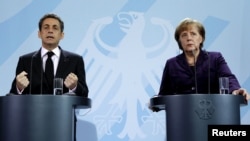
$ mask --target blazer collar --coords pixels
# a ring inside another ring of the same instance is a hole
[[[192,70],[188,64],[186,60],[185,54],[183,53],[181,54],[179,54],[176,58],[176,60],[180,66],[181,66],[190,73],[192,73]],[[201,50],[198,57],[196,62],[196,66],[202,66],[202,64],[206,63],[209,57],[208,58],[208,53],[205,51],[203,51]]]

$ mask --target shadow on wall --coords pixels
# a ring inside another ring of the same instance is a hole
[[[81,120],[77,120],[77,124],[76,133],[77,141],[98,141],[97,132],[95,125],[89,122]]]

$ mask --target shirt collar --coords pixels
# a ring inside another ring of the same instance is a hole
[[[57,47],[53,49],[52,51],[58,58],[60,54],[60,50],[59,47]],[[41,56],[42,58],[46,55],[49,50],[45,49],[47,48],[42,47],[41,50]]]

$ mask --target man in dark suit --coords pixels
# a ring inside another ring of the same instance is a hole
[[[42,47],[37,51],[24,55],[19,58],[18,64],[16,70],[16,77],[13,81],[10,93],[17,94],[53,94],[53,83],[49,85],[48,81],[45,74],[45,62],[48,57],[47,52],[53,51],[54,55],[52,56],[54,71],[54,77],[64,78],[64,84],[63,93],[73,93],[79,96],[88,96],[88,88],[86,82],[85,71],[84,66],[84,62],[81,56],[64,50],[59,46],[59,42],[64,36],[64,24],[62,20],[58,16],[54,14],[47,14],[40,19],[39,24],[39,28],[38,35],[42,42]]]
[[[67,93],[79,96],[88,97],[88,88],[86,82],[84,63],[83,59],[81,56],[74,53],[63,50],[59,45],[60,40],[64,38],[64,24],[62,20],[57,15],[53,14],[46,14],[40,19],[39,24],[39,28],[38,35],[42,42],[42,47],[37,51],[21,56],[19,59],[16,70],[16,77],[13,81],[10,91],[11,94],[25,95],[30,94],[53,94],[53,78],[63,78],[64,84],[63,93]],[[48,77],[47,72],[47,68],[51,69],[52,78]],[[46,62],[49,57],[53,61],[50,61],[51,66],[47,67]],[[49,56],[48,52],[52,52],[51,58]],[[76,140],[76,136],[74,133],[74,140]],[[75,125],[75,131],[76,129],[76,123]],[[75,119],[76,122],[76,116]]]

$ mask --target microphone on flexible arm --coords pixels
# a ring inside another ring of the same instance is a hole
[[[33,70],[33,60],[35,56],[37,53],[37,52],[33,54],[31,58],[30,71],[30,83],[29,94],[33,93],[32,92],[32,84]]]
[[[43,70],[44,72],[43,65],[43,55],[41,58],[41,65],[40,74],[41,72],[40,77],[41,75],[40,84],[40,93],[42,96],[43,92]]]
[[[211,88],[210,83],[210,58],[209,53],[205,50],[204,50],[208,58],[208,94],[212,94],[210,92],[210,86]]]
[[[193,51],[192,49],[192,53],[194,58],[194,68],[195,82],[195,89],[197,95],[198,92],[197,79],[196,65],[196,60],[195,51],[196,53],[195,48]]]

